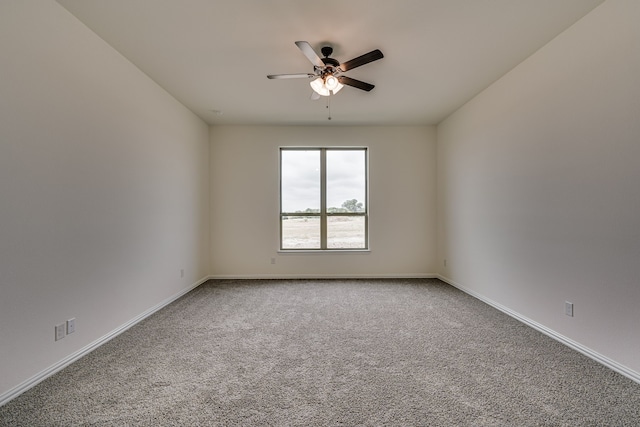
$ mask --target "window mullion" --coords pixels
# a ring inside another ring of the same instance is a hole
[[[326,191],[326,149],[322,148],[320,154],[320,159],[321,167],[320,176],[321,183],[320,181],[321,204],[320,208],[321,212],[321,231],[320,229],[321,237],[321,249],[327,249],[327,209],[326,202],[327,204]]]

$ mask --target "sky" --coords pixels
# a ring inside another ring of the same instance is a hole
[[[290,212],[303,211],[308,208],[320,209],[320,150],[283,150],[281,170],[282,178],[282,207],[284,212]],[[366,152],[362,150],[327,150],[327,207],[341,207],[343,202],[354,198],[361,202],[365,202],[366,175],[365,168],[365,158]]]

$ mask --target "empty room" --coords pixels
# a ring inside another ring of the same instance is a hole
[[[0,0],[0,426],[312,425],[559,426],[640,425],[640,99],[640,2],[633,0],[403,0],[393,2],[268,0]]]

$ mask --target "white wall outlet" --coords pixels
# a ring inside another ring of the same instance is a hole
[[[65,336],[65,325],[63,322],[62,324],[56,325],[55,328],[55,341],[57,341],[63,339]]]
[[[570,301],[565,301],[565,314],[570,317],[573,317],[574,315],[574,310],[573,303],[569,302]]]
[[[276,264],[276,258],[272,257],[271,259],[271,263],[272,265]]]
[[[443,261],[444,267],[447,267],[447,261],[445,258]]]
[[[183,278],[184,278],[184,274],[185,270],[184,269],[180,269],[180,277]]]
[[[76,319],[74,318],[67,320],[66,325],[66,333],[67,335],[71,334],[75,332],[76,324]]]

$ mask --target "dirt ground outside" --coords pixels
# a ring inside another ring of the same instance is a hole
[[[335,216],[329,216],[327,220],[327,243],[328,249],[352,249],[365,248],[365,217]],[[283,249],[320,249],[320,217],[292,217],[287,219],[283,220],[282,236],[283,244]]]

